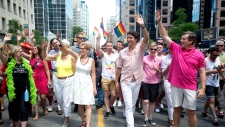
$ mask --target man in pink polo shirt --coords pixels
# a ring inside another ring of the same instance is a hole
[[[135,16],[135,20],[140,26],[142,30],[143,35],[143,39],[139,44],[138,41],[138,33],[134,31],[131,31],[127,33],[127,35],[128,47],[124,48],[119,54],[118,60],[116,65],[116,67],[117,65],[115,83],[118,90],[119,86],[118,80],[121,73],[121,78],[120,82],[123,96],[125,105],[125,113],[127,125],[127,127],[134,127],[134,119],[133,114],[135,110],[135,106],[139,92],[141,84],[141,81],[144,79],[145,75],[143,71],[143,68],[142,63],[144,55],[148,42],[149,36],[148,38],[148,33],[145,27],[144,22],[141,16],[141,15],[136,14]]]
[[[174,112],[173,116],[174,122],[175,127],[179,127],[180,122],[180,118],[181,106],[187,109],[189,126],[192,127],[196,127],[197,125],[196,109],[197,97],[202,98],[205,94],[205,90],[206,80],[204,55],[199,50],[195,49],[193,45],[194,45],[196,37],[194,33],[189,31],[182,34],[181,41],[180,45],[179,45],[171,40],[162,24],[161,19],[160,11],[156,11],[156,19],[159,27],[159,31],[162,37],[169,48],[172,52],[173,53],[172,58],[172,60],[169,73],[168,81],[171,83],[172,103],[174,107]],[[199,69],[200,71],[200,81],[202,88],[197,91],[197,81],[196,83],[197,73]]]

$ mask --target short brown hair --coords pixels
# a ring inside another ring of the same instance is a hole
[[[182,35],[188,35],[188,40],[191,41],[192,41],[192,46],[196,41],[196,37],[195,33],[194,33],[190,31],[185,31],[187,32],[183,32]]]

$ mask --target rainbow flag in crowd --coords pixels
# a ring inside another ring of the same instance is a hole
[[[125,44],[129,43],[127,42],[127,38],[124,38],[124,44]]]
[[[94,37],[99,31],[95,25],[93,32]]]
[[[103,29],[103,34],[105,40],[108,36],[108,33],[104,30]]]
[[[85,32],[82,32],[82,33],[84,37],[84,41],[87,41],[88,39],[87,34],[86,36]]]
[[[117,37],[119,37],[126,33],[126,31],[121,21],[114,29],[114,31]]]
[[[100,27],[103,31],[103,35],[105,40],[107,38],[108,34],[105,30],[104,27],[103,18],[102,16],[100,24]]]

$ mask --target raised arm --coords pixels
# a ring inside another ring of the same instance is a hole
[[[161,17],[160,10],[157,10],[156,13],[156,20],[158,25],[159,31],[159,32],[161,35],[163,39],[167,46],[167,47],[170,46],[170,45],[172,41],[168,35],[167,31],[166,30],[163,26],[163,25],[161,21]]]
[[[12,35],[6,35],[4,38],[3,43],[2,41],[2,45],[0,49],[0,58],[4,65],[7,65],[8,59],[2,52],[2,48],[6,48],[5,47],[6,42],[11,40],[12,39]]]
[[[101,36],[99,32],[98,35],[96,39],[97,40],[96,43],[96,49],[100,57],[103,57],[104,56],[103,52],[100,48],[100,42]]]
[[[47,50],[46,52],[47,48],[46,48],[48,44],[46,43],[49,43],[43,40],[42,41],[42,45],[43,49],[42,53],[43,57],[43,60],[50,61],[56,61],[57,58],[59,54],[49,55],[47,55]]]
[[[58,38],[56,38],[59,42],[62,47],[63,48],[72,56],[75,58],[76,61],[78,57],[78,54],[70,49],[70,48],[65,45],[59,37],[59,33],[57,30],[57,34],[56,37]]]
[[[34,46],[34,41],[33,41],[35,34],[32,32],[30,35],[30,40],[31,46]],[[36,39],[36,41],[37,41],[37,40]]]
[[[148,37],[148,32],[145,26],[142,16],[138,14],[136,14],[135,17],[136,22],[139,24],[142,29],[143,39],[143,43],[148,44],[149,36]]]
[[[20,46],[20,42],[22,38],[22,34],[18,34],[20,35],[17,35],[17,46]]]

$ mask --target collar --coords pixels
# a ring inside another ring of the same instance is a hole
[[[127,47],[123,49],[126,53],[129,52],[129,48]],[[137,48],[137,44],[136,46],[133,50],[135,54],[136,53],[138,52],[136,48]]]

